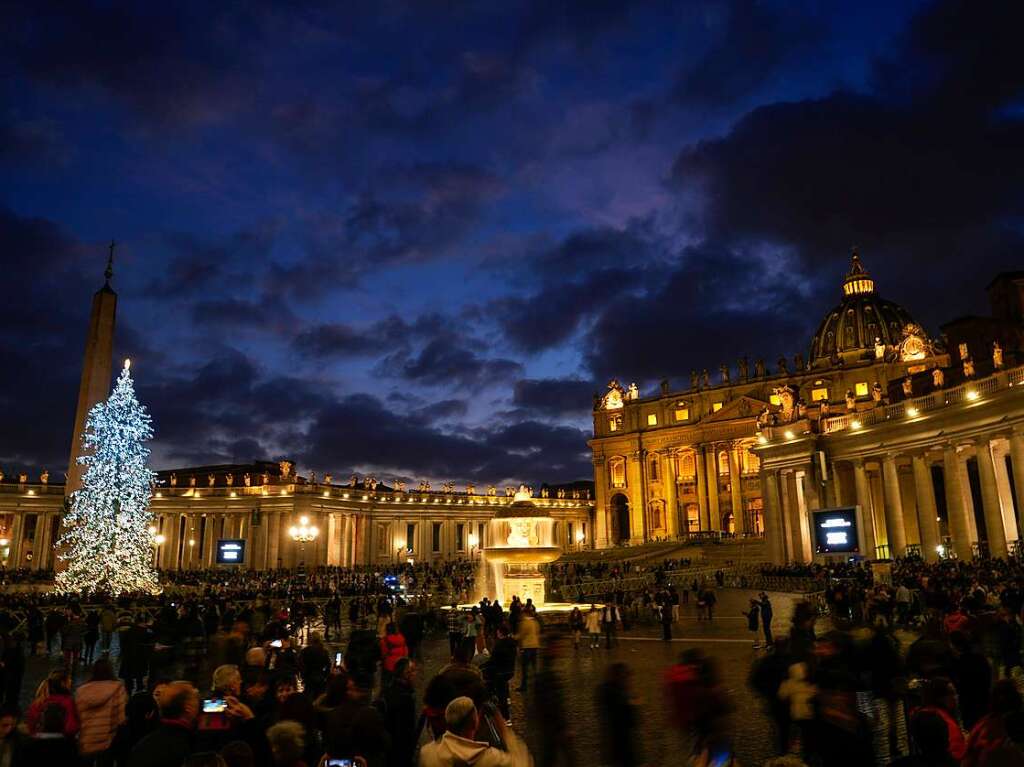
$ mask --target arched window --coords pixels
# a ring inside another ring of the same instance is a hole
[[[729,451],[723,450],[718,452],[718,471],[720,476],[729,476],[730,470]]]
[[[760,459],[758,455],[748,448],[743,449],[744,473],[754,474],[760,471]]]
[[[626,487],[625,458],[618,456],[609,459],[609,474],[612,487]]]
[[[695,477],[695,461],[693,452],[687,452],[680,455],[679,460],[679,471],[680,475],[683,479],[692,481]]]
[[[656,457],[649,461],[649,479],[652,481],[659,481],[659,462],[657,457]]]
[[[664,528],[664,502],[659,500],[651,502],[650,508],[651,524],[653,530],[660,530]]]

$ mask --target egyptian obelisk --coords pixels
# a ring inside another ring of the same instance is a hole
[[[81,486],[82,468],[76,461],[82,451],[82,436],[89,411],[94,405],[107,399],[111,389],[112,358],[117,296],[110,284],[113,274],[112,264],[115,243],[111,241],[104,285],[93,296],[88,333],[85,346],[81,378],[65,490],[65,498]]]

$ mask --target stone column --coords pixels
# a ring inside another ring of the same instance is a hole
[[[1006,559],[1007,554],[1007,545],[1001,507],[999,501],[996,479],[988,437],[984,436],[976,440],[976,451],[984,515],[987,533],[989,554],[993,557]]]
[[[707,497],[707,477],[705,469],[704,450],[704,446],[697,446],[695,450],[695,466],[699,516],[699,531],[704,532],[710,530],[710,521]]]
[[[281,543],[280,539],[281,531],[281,512],[268,512],[266,521],[268,526],[267,531],[268,538],[267,561],[267,569],[278,569],[281,549]]]
[[[680,532],[676,474],[677,459],[673,451],[669,450],[664,453],[662,464],[662,478],[665,489],[666,507],[666,531],[669,536],[677,536]],[[574,541],[570,541],[569,546],[574,545]]]
[[[795,561],[797,552],[800,546],[798,525],[794,525],[795,516],[791,482],[792,471],[782,470],[779,475],[780,516],[782,521],[783,539],[783,558],[785,562]]]
[[[21,560],[23,529],[23,523],[24,513],[14,512],[12,515],[12,521],[9,533],[9,544],[10,548],[8,558],[8,567],[14,569],[21,567]]]
[[[867,477],[863,460],[859,458],[853,460],[854,480],[857,505],[861,506],[863,534],[865,549],[864,556],[869,559],[874,559],[876,555],[876,542],[874,526],[874,517]]]
[[[930,468],[923,453],[919,453],[912,456],[912,463],[918,518],[918,524],[923,559],[927,562],[934,562],[938,560],[938,554],[937,547],[941,544],[937,515],[937,510]]]
[[[894,558],[906,556],[906,536],[903,518],[902,498],[900,493],[899,480],[894,454],[888,453],[883,456],[882,460],[884,495],[884,508],[890,557]]]
[[[764,518],[765,536],[769,558],[773,564],[785,564],[785,548],[783,540],[784,533],[781,520],[781,512],[778,481],[778,472],[774,470],[766,470],[762,468],[760,473],[761,485],[764,491]]]
[[[646,523],[648,512],[644,478],[645,472],[643,451],[635,451],[626,458],[627,496],[630,502],[630,526],[629,535],[631,544],[642,543],[645,539]]]
[[[717,465],[717,446],[710,445],[705,465],[707,477],[708,499],[709,530],[721,530],[721,518],[719,504],[719,477]]]
[[[1008,463],[1009,447],[1008,439],[1002,439],[991,442],[992,455],[996,479],[998,496],[1003,518],[1005,534],[1007,539],[1008,550],[1012,550],[1013,542],[1018,540],[1020,536],[1018,528]]]
[[[742,497],[742,475],[738,452],[740,448],[734,444],[729,452],[730,466],[730,476],[731,504],[736,534],[745,533],[746,527]]]
[[[50,566],[50,562],[52,550],[52,513],[41,513],[38,518],[37,527],[37,538],[39,542],[36,553],[36,561],[37,565],[36,569],[45,570]],[[39,528],[40,523],[43,526]]]
[[[945,496],[951,536],[954,550],[959,558],[965,561],[970,561],[972,555],[969,522],[964,504],[963,490],[960,474],[960,467],[956,447],[948,444],[943,450],[943,468]]]
[[[1024,538],[1024,433],[1016,428],[1009,437],[1009,443],[1014,489],[1015,514],[1019,533]]]
[[[611,545],[609,533],[610,529],[607,486],[608,478],[608,471],[605,459],[598,455],[593,461],[595,482],[595,527],[594,536],[595,546],[599,548],[606,548]]]

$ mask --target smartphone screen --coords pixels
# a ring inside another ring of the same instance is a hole
[[[203,713],[222,713],[226,712],[227,705],[225,699],[221,698],[212,698],[210,699],[204,699],[202,709]]]
[[[335,652],[334,661],[334,666],[340,667],[342,663],[342,652]]]
[[[335,759],[330,757],[326,762],[325,767],[354,767],[354,763],[352,759],[342,758]]]
[[[282,640],[274,640],[270,642],[270,646],[276,648],[280,648],[284,645],[283,644]]]

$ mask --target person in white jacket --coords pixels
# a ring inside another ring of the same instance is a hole
[[[507,750],[498,749],[486,742],[473,740],[480,722],[480,715],[472,699],[462,695],[451,701],[445,709],[446,732],[438,740],[425,744],[420,750],[419,767],[461,767],[468,765],[475,767],[533,767],[533,760],[524,742],[513,733],[499,713],[495,710],[489,714]]]

